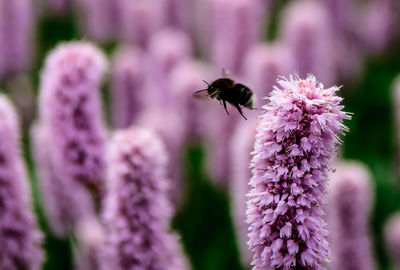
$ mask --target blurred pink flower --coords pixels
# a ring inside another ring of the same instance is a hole
[[[207,163],[207,167],[210,173],[211,178],[219,188],[228,189],[231,184],[231,179],[230,179],[232,168],[230,153],[229,149],[234,131],[239,121],[245,121],[237,111],[233,112],[229,115],[226,114],[222,106],[218,104],[211,104],[215,106],[208,111],[207,137],[207,148],[208,154]],[[232,107],[228,105],[228,110],[232,111]],[[253,118],[248,116],[248,120]]]
[[[263,17],[266,6],[263,1],[259,0],[208,0],[210,6],[209,11],[209,21],[211,44],[211,58],[219,69],[225,68],[237,75],[243,73],[243,66],[245,57],[249,50],[255,43],[261,39],[263,26]]]
[[[51,10],[56,12],[59,13],[63,13],[67,11],[71,8],[72,4],[72,1],[70,0],[46,0],[47,4],[50,8]]]
[[[162,12],[162,6],[159,0],[155,0],[123,0],[122,17],[122,40],[131,44],[139,47],[143,49],[147,48],[149,44],[151,38],[153,34],[159,30],[162,26],[163,21]]]
[[[215,101],[208,102],[208,103],[203,115],[203,121],[206,132],[204,135],[207,151],[207,169],[211,179],[218,188],[229,190],[230,184],[231,186],[232,159],[230,155],[230,148],[232,137],[237,126],[241,121],[245,121],[235,108],[229,104],[227,105],[227,109],[230,113],[228,116],[222,105]],[[244,113],[249,120],[256,119],[257,111],[246,110]],[[211,83],[221,77],[220,71],[216,72],[215,69],[211,69],[212,79],[207,82]],[[230,77],[237,82],[243,83],[241,76]]]
[[[268,43],[259,43],[251,48],[246,58],[244,76],[248,82],[246,85],[252,89],[256,96],[259,102],[262,98],[266,96],[272,91],[278,75],[288,76],[290,73],[294,72],[293,65],[293,60],[287,47],[285,44],[275,43],[270,44]]]
[[[87,216],[89,217],[82,218],[76,227],[77,244],[74,248],[74,254],[75,270],[97,270],[101,269],[102,258],[101,249],[104,244],[105,238],[105,233],[100,221],[96,217],[92,216],[93,217]]]
[[[43,261],[43,253],[41,249],[42,235],[37,226],[36,218],[33,213],[29,181],[25,169],[21,153],[19,124],[16,113],[13,106],[10,102],[4,95],[0,95],[0,136],[2,139],[0,141],[0,233],[0,269],[9,270],[39,270]]]
[[[251,177],[250,161],[251,157],[250,153],[253,151],[257,126],[257,122],[254,118],[247,121],[243,121],[237,125],[232,138],[229,150],[230,150],[231,165],[231,180],[230,195],[232,203],[232,215],[236,231],[237,241],[238,241],[242,264],[247,269],[251,263],[252,255],[247,244],[248,236],[248,226],[245,221],[246,219],[246,194],[250,191],[249,181]]]
[[[125,8],[125,0],[74,0],[78,9],[78,20],[80,20],[82,30],[85,37],[100,42],[107,42],[120,36],[122,24],[122,13]]]
[[[24,71],[28,69],[32,60],[32,53],[34,48],[32,44],[34,36],[34,4],[32,0],[2,0],[0,3],[0,80],[7,76],[12,75],[18,72]]]
[[[94,215],[95,211],[90,194],[78,183],[71,181],[66,181],[54,165],[53,159],[51,155],[52,152],[49,143],[51,137],[45,125],[39,123],[35,123],[31,130],[31,137],[36,166],[41,197],[40,198],[42,203],[49,227],[54,234],[60,237],[64,237],[73,232],[76,226],[81,220]]]
[[[398,13],[389,0],[372,0],[367,3],[367,8],[363,11],[362,18],[363,27],[359,27],[358,30],[361,31],[360,35],[364,42],[365,49],[370,52],[377,53],[381,52],[388,48],[395,40],[396,32],[396,16]]]
[[[300,77],[304,77],[311,73],[315,74],[323,84],[331,84],[336,80],[335,57],[333,53],[334,49],[332,40],[333,34],[327,13],[321,1],[315,1],[301,0],[292,2],[286,8],[282,17],[282,26],[280,30],[280,41],[288,47],[294,62],[294,67],[298,72]]]
[[[133,124],[138,117],[139,113],[143,111],[146,105],[148,94],[145,93],[145,86],[146,69],[145,67],[147,59],[142,50],[138,48],[130,46],[125,46],[118,49],[117,53],[114,55],[112,71],[112,87],[111,91],[112,101],[112,116],[113,126],[119,128],[125,128]]]
[[[359,269],[361,270],[376,269],[372,253],[372,248],[368,225],[372,200],[371,179],[369,171],[364,165],[354,162],[343,162],[334,164],[335,171],[329,174],[330,183],[328,189],[327,212],[329,233],[329,242],[331,247],[332,259],[329,269],[336,270],[352,270]]]
[[[50,53],[46,60],[45,67],[41,77],[41,90],[39,96],[39,112],[41,123],[48,129],[49,142],[48,146],[51,150],[51,154],[56,170],[62,177],[63,181],[74,181],[92,190],[97,190],[101,187],[105,163],[104,158],[106,131],[103,121],[100,96],[100,86],[107,64],[105,57],[97,48],[89,43],[81,42],[71,42],[60,45]]]
[[[337,0],[326,0],[322,2],[325,7],[329,19],[336,32],[342,35],[350,35],[354,34],[357,26],[358,19],[360,12],[357,1]]]
[[[174,101],[174,110],[180,119],[181,124],[185,129],[185,142],[193,142],[200,138],[204,138],[208,131],[206,125],[207,117],[204,117],[210,104],[195,99],[192,95],[195,91],[206,88],[208,86],[202,81],[210,79],[210,75],[209,68],[206,64],[192,60],[187,61],[183,61],[174,68],[169,77],[169,87],[171,90],[171,96]]]
[[[362,21],[361,2],[356,1],[338,0],[327,0],[320,2],[324,5],[329,23],[332,27],[328,42],[332,43],[333,49],[328,53],[334,57],[334,63],[338,79],[343,80],[354,80],[359,77],[362,67],[362,62],[364,59],[364,55],[365,49],[360,37],[361,33],[366,27],[365,22]]]
[[[167,195],[168,189],[168,182],[166,174],[167,157],[161,140],[151,131],[138,128],[131,128],[126,130],[117,131],[112,138],[108,153],[109,163],[107,188],[103,216],[103,221],[105,225],[105,243],[101,263],[102,269],[134,270],[149,269],[169,269],[174,270],[189,269],[176,236],[169,232],[169,224],[173,211]]]
[[[207,161],[207,165],[211,178],[219,188],[225,189],[229,189],[231,183],[232,161],[229,150],[230,148],[232,137],[237,126],[240,122],[245,121],[235,108],[228,103],[227,108],[230,113],[231,114],[227,115],[222,105],[215,102],[209,102],[209,106],[204,114],[206,121],[205,125],[207,130],[206,139],[208,155]],[[254,110],[246,110],[245,113],[246,117],[250,120],[255,119],[258,111]],[[237,82],[242,82],[241,77],[232,77]],[[216,76],[214,80],[218,78],[223,76]],[[257,106],[257,97],[256,99],[256,108]]]
[[[189,33],[190,25],[189,5],[189,1],[185,0],[162,0],[160,4],[162,6],[163,20],[163,24],[170,27],[178,29],[187,33]]]
[[[103,121],[100,96],[100,85],[107,66],[106,58],[95,46],[85,42],[72,42],[59,45],[47,57],[41,79],[39,98],[39,125],[33,136],[41,187],[44,197],[44,202],[55,204],[46,206],[46,214],[53,231],[58,235],[64,235],[71,232],[79,223],[84,218],[94,217],[96,209],[99,205],[103,194],[105,166],[105,147],[106,131]]]
[[[182,163],[183,165],[183,145],[185,138],[186,127],[182,121],[182,116],[177,114],[174,110],[168,110],[157,108],[149,108],[143,111],[137,122],[137,125],[148,128],[155,131],[161,138],[167,150],[169,156],[167,168],[167,177],[170,182],[168,195],[170,199],[176,207],[180,205],[184,189]]]
[[[166,108],[168,110],[173,110],[176,103],[173,99],[171,94],[171,90],[169,86],[169,77],[176,66],[177,67],[180,63],[192,59],[192,45],[189,36],[184,32],[171,28],[166,28],[152,36],[149,46],[149,54],[148,85],[152,94],[149,98],[149,102],[153,102],[153,106]]]

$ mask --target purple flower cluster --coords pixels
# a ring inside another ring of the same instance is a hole
[[[179,103],[176,94],[177,89],[172,89],[171,81],[172,72],[180,65],[185,63],[191,59],[192,55],[192,46],[189,38],[186,33],[172,28],[166,28],[153,35],[150,41],[146,61],[146,79],[143,92],[146,100],[146,106],[134,124],[146,127],[155,131],[160,135],[164,142],[170,157],[167,169],[168,178],[171,180],[170,195],[174,203],[179,203],[182,193],[182,174],[181,165],[183,143],[186,138],[186,122],[185,115],[189,114],[184,103]],[[167,118],[168,124],[165,123]],[[183,80],[181,76],[179,80]]]
[[[0,142],[0,248],[0,269],[9,270],[40,270],[43,259],[43,255],[41,249],[42,235],[37,227],[36,219],[33,213],[31,205],[29,183],[20,151],[18,119],[15,111],[9,100],[4,95],[0,95],[0,102]]]
[[[121,18],[126,5],[125,2],[129,2],[131,1],[119,0],[74,0],[78,8],[77,12],[79,16],[81,27],[86,36],[94,40],[101,42],[108,41],[121,35],[121,28],[123,23]]]
[[[100,101],[100,83],[106,67],[106,62],[101,52],[91,44],[82,42],[60,44],[47,58],[41,80],[41,89],[39,97],[40,129],[34,136],[36,141],[37,159],[41,184],[43,188],[43,194],[54,198],[48,198],[49,202],[58,202],[48,207],[49,211],[48,216],[56,218],[50,223],[59,225],[53,231],[61,233],[68,231],[71,223],[76,223],[78,218],[82,215],[81,211],[87,211],[84,215],[90,215],[94,210],[91,202],[90,193],[97,199],[100,195],[105,169],[105,140],[106,132],[103,122]]]
[[[193,98],[192,94],[195,90],[204,88],[206,84],[202,81],[210,77],[210,73],[208,70],[209,67],[203,63],[191,60],[192,61],[183,61],[174,68],[169,77],[168,84],[171,91],[171,96],[175,103],[180,105],[175,108],[177,114],[181,117],[184,128],[185,127],[184,136],[185,142],[192,142],[200,138],[205,138],[205,134],[207,131],[205,128],[207,120],[211,121],[204,116],[205,113],[209,108],[207,103],[201,102]]]
[[[168,181],[166,177],[166,165],[167,160],[161,140],[151,131],[138,128],[132,128],[125,130],[117,131],[112,138],[109,151],[108,186],[103,215],[102,214],[106,235],[101,264],[104,269],[132,270],[151,269],[169,269],[173,270],[188,269],[176,236],[169,232],[169,222],[173,211],[167,196],[168,186]]]
[[[384,51],[394,40],[396,36],[396,32],[394,30],[396,27],[396,17],[398,16],[393,16],[393,10],[396,10],[395,4],[393,4],[391,0],[377,1],[379,0],[373,0],[368,2],[368,6],[364,12],[363,11],[361,23],[365,26],[360,29],[362,39],[365,43],[365,50],[375,52],[373,53]]]
[[[144,88],[145,78],[145,69],[143,65],[145,58],[141,49],[130,46],[125,46],[118,50],[114,57],[112,72],[112,89],[111,93],[112,97],[112,114],[113,126],[117,128],[125,128],[134,123],[140,112],[144,110],[147,95]]]
[[[168,194],[175,205],[179,205],[183,194],[182,169],[181,165],[183,161],[182,154],[183,148],[183,144],[185,137],[185,127],[182,122],[181,115],[177,115],[174,110],[167,110],[159,108],[155,108],[151,110],[149,109],[144,112],[136,125],[145,127],[155,131],[162,139],[169,155],[167,170],[167,176],[170,181],[169,191]],[[166,124],[166,119],[168,120],[168,124]]]
[[[237,114],[229,115],[228,119],[222,108],[214,107],[214,109],[209,111],[214,112],[210,117],[208,140],[208,146],[209,156],[207,165],[212,178],[216,183],[219,188],[227,189],[231,183],[230,179],[232,168],[231,160],[229,150],[233,134],[240,119],[240,115]]]
[[[39,100],[40,117],[49,132],[54,149],[52,153],[57,170],[66,174],[81,184],[95,187],[99,186],[104,169],[104,148],[106,132],[103,122],[100,100],[100,84],[106,68],[106,61],[102,53],[92,44],[81,42],[61,44],[48,56],[42,76]]]
[[[328,13],[328,17],[330,18],[332,26],[339,32],[343,33],[345,35],[350,35],[354,30],[354,24],[356,24],[358,19],[357,12],[357,6],[356,2],[352,1],[340,0],[328,0],[323,2],[324,5]]]
[[[294,1],[285,11],[283,24],[281,30],[281,38],[283,43],[288,47],[294,62],[294,67],[299,73],[300,77],[304,77],[310,72],[314,74],[318,77],[320,81],[326,84],[331,84],[336,79],[335,74],[335,66],[333,48],[333,42],[331,41],[332,31],[328,17],[327,12],[324,8],[322,1],[302,1]]]
[[[329,240],[331,248],[332,260],[330,265],[330,269],[335,270],[358,270],[371,270],[376,268],[373,260],[371,242],[368,226],[369,220],[369,214],[371,207],[371,179],[369,171],[364,165],[354,162],[344,162],[333,165],[336,170],[329,175],[330,182],[328,190],[327,211],[329,233]]]
[[[12,75],[17,72],[26,70],[29,66],[31,62],[31,54],[33,50],[32,41],[34,30],[34,12],[33,7],[34,5],[32,0],[21,0],[17,1],[13,0],[2,0],[0,3],[0,80],[7,76]]]
[[[268,44],[259,44],[252,47],[249,51],[246,58],[245,65],[247,85],[249,86],[257,97],[263,97],[268,95],[273,89],[277,76],[287,76],[292,72],[294,63],[289,49],[284,43],[278,42],[280,43]]]
[[[152,35],[158,31],[162,25],[162,11],[160,1],[154,0],[141,0],[131,1],[127,0],[129,1],[124,1],[122,12],[122,40],[129,43],[134,44],[138,46],[143,49],[147,48]]]
[[[63,179],[63,175],[59,173],[53,162],[49,145],[49,133],[45,126],[36,122],[31,131],[31,137],[33,145],[33,150],[38,173],[38,180],[41,193],[41,200],[48,222],[53,233],[58,236],[64,236],[73,231],[77,222],[85,217],[94,215],[94,212],[92,200],[88,193],[77,183]]]
[[[258,93],[260,80],[255,83],[257,89],[253,89],[253,80],[255,76],[268,77],[264,70],[251,73],[257,68],[258,62],[251,60],[249,65],[248,63],[249,54],[253,49],[253,47],[257,47],[262,35],[262,29],[267,8],[267,1],[251,0],[253,1],[239,0],[230,1],[224,0],[210,0],[203,6],[196,7],[201,13],[203,18],[208,15],[210,19],[201,23],[205,26],[195,33],[200,37],[198,41],[202,47],[204,54],[208,55],[212,62],[216,67],[216,71],[214,71],[214,79],[221,77],[221,70],[224,68],[233,74],[233,78],[241,81]],[[226,188],[230,186],[231,158],[229,155],[230,142],[240,116],[234,111],[227,117],[221,108],[214,106],[206,110],[204,117],[208,123],[202,124],[203,129],[207,130],[206,140],[209,146],[208,148],[209,156],[207,164],[212,179],[219,187]],[[250,111],[248,114],[250,118],[255,117],[255,113]],[[262,61],[267,58],[259,55]],[[209,37],[204,41],[204,35]],[[250,70],[249,66],[254,69]]]
[[[232,137],[230,148],[231,165],[231,178],[230,195],[232,203],[232,215],[236,231],[237,239],[243,266],[247,267],[250,266],[252,256],[247,244],[248,224],[245,222],[246,218],[246,204],[247,200],[246,195],[250,190],[249,181],[251,177],[251,170],[249,166],[251,158],[250,154],[253,150],[254,146],[257,123],[254,119],[248,121],[244,121],[238,124]]]
[[[78,245],[74,246],[74,252],[75,270],[97,270],[101,269],[100,262],[101,264],[101,249],[104,242],[105,237],[105,233],[102,225],[97,218],[90,217],[86,217],[81,219],[76,229],[76,234],[78,242]],[[106,269],[112,269],[111,267]]]
[[[154,106],[161,107],[169,110],[173,110],[173,107],[177,105],[172,98],[171,91],[169,84],[169,78],[172,72],[178,65],[191,59],[192,55],[192,45],[188,35],[181,31],[171,28],[166,28],[152,36],[149,46],[149,69],[151,72],[151,78],[147,81],[152,91],[149,102],[155,102]]]
[[[163,23],[168,26],[188,32],[189,30],[190,15],[189,14],[189,2],[185,0],[162,0],[160,5],[162,5],[163,15]]]
[[[71,8],[72,4],[72,1],[70,0],[47,0],[48,4],[52,11],[55,11],[59,13],[63,13],[67,11]]]
[[[248,51],[261,37],[261,32],[263,19],[262,12],[265,8],[264,1],[254,0],[250,1],[244,0],[209,0],[210,8],[210,19],[212,23],[212,29],[210,29],[212,42],[211,57],[216,65],[221,68],[223,67],[230,70],[236,74],[240,74],[243,70],[244,60]]]
[[[323,196],[326,191],[328,162],[341,142],[338,136],[347,129],[341,122],[350,117],[342,111],[341,98],[335,95],[339,88],[335,86],[325,89],[322,84],[317,82],[315,76],[309,75],[305,80],[292,76],[288,79],[282,78],[278,81],[279,87],[275,87],[269,99],[269,103],[263,107],[265,111],[259,124],[252,161],[252,177],[250,181],[251,190],[248,195],[247,221],[249,225],[249,246],[253,253],[253,263],[254,269],[287,269],[291,268],[322,269],[329,257],[329,249],[326,237],[328,232],[325,223],[322,218],[323,214],[321,207],[323,203]]]
[[[359,41],[357,35],[357,31],[362,27],[359,27],[361,12],[357,9],[357,5],[356,1],[336,0],[323,1],[332,29],[331,34],[335,37],[332,42],[335,47],[336,61],[339,78],[349,79],[353,79],[360,69],[360,61],[362,58],[362,50],[359,45]]]

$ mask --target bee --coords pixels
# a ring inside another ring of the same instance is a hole
[[[193,96],[197,98],[202,98],[207,97],[213,99],[217,99],[224,108],[227,114],[230,115],[227,109],[226,102],[227,102],[234,106],[243,117],[247,120],[242,111],[241,106],[251,110],[256,110],[253,108],[255,96],[251,90],[246,86],[240,83],[235,83],[231,78],[224,77],[216,80],[210,84],[204,80],[208,87],[205,89],[200,90],[193,93]]]

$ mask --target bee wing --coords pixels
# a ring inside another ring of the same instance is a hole
[[[203,100],[210,99],[210,95],[209,97],[207,89],[202,89],[204,90],[200,90],[193,93],[193,97],[200,99],[205,99]]]

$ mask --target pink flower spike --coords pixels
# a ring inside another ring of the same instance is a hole
[[[105,57],[97,48],[89,43],[81,42],[73,42],[60,45],[50,53],[46,60],[45,67],[41,77],[41,87],[39,95],[39,105],[40,121],[48,131],[48,146],[54,167],[64,182],[73,182],[94,193],[98,196],[102,188],[105,165],[104,157],[105,149],[106,130],[103,121],[100,96],[100,86],[107,64]]]
[[[180,247],[178,238],[169,232],[169,224],[173,211],[167,195],[169,182],[166,177],[167,156],[161,141],[154,133],[146,129],[134,128],[118,131],[112,136],[108,154],[108,176],[107,189],[102,216],[105,227],[105,242],[102,253],[100,267],[105,270],[112,269],[126,270],[135,269],[151,269],[184,270],[189,269],[185,258]]]
[[[102,263],[102,251],[101,249],[104,243],[105,236],[103,228],[97,217],[86,217],[81,219],[76,229],[77,243],[73,250],[75,263],[74,270],[97,270],[101,269],[100,263]]]
[[[232,201],[232,215],[235,227],[236,237],[239,245],[239,249],[243,266],[248,268],[250,265],[252,256],[247,244],[248,227],[245,221],[246,219],[246,203],[247,199],[246,195],[250,189],[249,180],[251,177],[251,169],[249,166],[251,155],[250,154],[253,150],[255,139],[257,124],[256,119],[249,119],[249,121],[243,121],[236,126],[229,148],[232,167],[231,165],[231,178],[230,193]],[[272,196],[264,196],[266,197],[259,203],[268,206],[272,201]],[[262,233],[268,234],[268,229],[265,229]]]
[[[120,47],[114,57],[112,68],[112,87],[111,91],[112,101],[112,118],[113,126],[117,128],[126,128],[136,121],[140,112],[144,110],[147,95],[144,87],[145,81],[145,68],[147,59],[141,49],[131,46]]]
[[[189,5],[190,5],[189,1],[183,0],[162,0],[160,4],[162,7],[162,13],[164,24],[170,27],[172,27],[188,33],[190,26],[189,9]]]
[[[300,77],[305,77],[309,73],[313,73],[319,80],[325,84],[331,84],[336,80],[334,55],[332,52],[334,49],[332,39],[332,31],[327,12],[324,7],[322,1],[313,1],[301,0],[299,1],[293,1],[286,9],[282,18],[283,25],[280,34],[281,42],[287,46],[289,50],[294,63],[294,69],[299,72]]]
[[[0,136],[2,139],[0,141],[0,248],[0,269],[9,270],[39,270],[43,261],[43,253],[41,249],[42,235],[37,226],[36,218],[33,212],[29,182],[24,165],[21,153],[19,124],[15,110],[12,104],[4,95],[0,95]]]
[[[148,48],[149,42],[154,33],[156,33],[162,26],[163,21],[162,10],[162,6],[159,0],[137,0],[133,1],[129,0],[123,0],[122,13],[122,40],[131,44],[139,47],[143,49]]]
[[[334,165],[336,170],[329,175],[330,183],[328,191],[327,210],[327,214],[328,226],[330,231],[329,240],[331,246],[332,260],[330,267],[333,270],[358,269],[369,270],[376,269],[372,253],[371,237],[369,233],[369,213],[371,209],[372,197],[371,178],[369,170],[363,164],[355,162],[341,162]]]
[[[336,32],[342,35],[347,35],[347,37],[355,32],[360,13],[358,3],[354,1],[340,0],[326,0],[321,3],[323,3],[328,14],[327,14],[331,24]],[[379,1],[382,3],[383,1]]]
[[[149,81],[149,85],[152,95],[149,97],[150,101],[155,102],[155,106],[160,106],[169,110],[173,110],[176,104],[174,102],[169,85],[170,76],[175,68],[180,64],[185,62],[191,59],[193,51],[192,50],[192,45],[189,36],[184,32],[171,28],[166,28],[152,36],[149,46],[149,73],[151,77]]]
[[[322,84],[318,82],[314,76],[310,75],[305,79],[291,76],[287,79],[283,77],[278,78],[278,84],[268,99],[269,103],[263,107],[264,111],[258,126],[252,161],[251,160],[252,174],[248,196],[247,211],[247,221],[249,225],[249,246],[253,254],[252,269],[286,269],[291,268],[322,269],[329,259],[329,252],[326,225],[322,218],[323,195],[326,191],[328,164],[331,157],[335,154],[337,146],[341,143],[339,136],[348,130],[341,121],[351,118],[342,110],[343,106],[339,103],[343,100],[335,94],[340,89],[336,86],[325,89]],[[310,148],[305,150],[297,145],[306,136],[310,144]],[[277,153],[269,148],[270,143],[281,144],[281,150]],[[307,160],[313,167],[299,167],[303,160]],[[275,198],[268,206],[261,202],[268,201],[271,196]],[[262,234],[267,226],[270,234]],[[286,128],[295,122],[296,126],[290,129]],[[295,155],[292,150],[294,146],[298,147]],[[271,251],[262,253],[267,249],[271,247]],[[279,242],[279,249],[275,246]]]
[[[246,58],[244,68],[245,66],[244,74],[249,83],[246,85],[251,88],[255,94],[258,100],[263,97],[268,95],[272,91],[278,75],[282,75],[286,76],[293,72],[293,60],[287,47],[285,44],[265,44],[261,43],[251,48]]]
[[[28,69],[31,63],[32,53],[34,49],[32,45],[32,41],[34,32],[34,0],[2,0],[0,3],[0,80],[8,76],[13,75],[18,72],[24,71]]]
[[[181,125],[185,126],[185,142],[192,142],[200,138],[204,138],[207,134],[207,117],[205,117],[205,113],[207,110],[209,104],[204,102],[198,102],[198,100],[194,99],[192,95],[194,91],[204,89],[207,85],[202,81],[210,79],[209,67],[206,64],[191,60],[189,61],[183,61],[174,68],[169,77],[169,87],[171,91],[171,97],[175,102],[174,110],[175,110],[181,120]]]
[[[396,27],[396,20],[398,13],[398,9],[396,9],[390,0],[378,1],[379,0],[374,0],[367,3],[367,8],[363,11],[362,18],[362,22],[364,27],[357,28],[360,33],[362,39],[365,43],[365,49],[370,52],[374,53],[378,53],[383,51],[393,44],[395,40],[396,36],[395,25]]]
[[[77,183],[70,181],[64,181],[62,175],[57,171],[52,158],[52,151],[48,146],[50,137],[46,126],[40,123],[35,123],[31,130],[31,139],[33,143],[33,150],[36,164],[38,179],[41,195],[40,197],[44,208],[48,224],[53,233],[60,237],[65,237],[73,231],[80,220],[94,215],[94,208],[91,196],[84,188]]]
[[[263,13],[266,8],[265,1],[255,0],[210,0],[210,19],[212,23],[210,24],[212,35],[212,47],[211,58],[219,69],[225,68],[231,71],[235,74],[241,74],[243,71],[243,65],[247,54],[250,49],[257,41],[261,39],[261,32],[263,24]]]
[[[118,37],[121,31],[122,21],[122,14],[125,9],[125,2],[129,2],[131,1],[119,0],[75,0],[79,9],[79,16],[85,36],[93,40],[100,42],[106,42]]]
[[[63,13],[67,11],[71,8],[72,2],[71,0],[47,0],[47,5],[49,6],[51,10],[56,12],[59,13]]]

